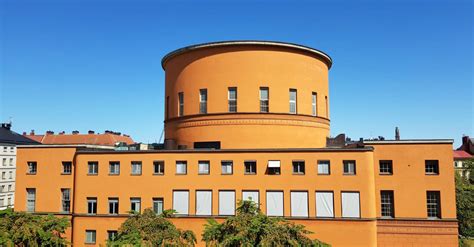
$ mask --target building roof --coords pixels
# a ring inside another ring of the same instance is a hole
[[[383,144],[451,144],[455,141],[451,139],[404,139],[402,140],[364,140],[363,143],[366,144],[370,145]]]
[[[106,133],[102,134],[57,134],[35,135],[25,135],[25,137],[35,140],[43,144],[86,144],[90,145],[111,146],[115,146],[119,142],[123,142],[129,145],[134,143],[133,139],[128,136],[111,133]]]
[[[327,54],[319,50],[306,46],[291,43],[271,41],[244,40],[236,40],[234,41],[224,41],[205,43],[188,46],[175,50],[171,52],[164,56],[161,62],[163,69],[165,68],[165,65],[168,60],[180,54],[199,49],[219,47],[228,46],[250,46],[248,45],[257,46],[266,46],[281,47],[288,48],[311,53],[322,59],[327,65],[330,70],[333,62],[331,57]]]
[[[465,151],[463,150],[455,150],[454,149],[453,154],[454,159],[466,159],[473,158],[474,156],[473,156]]]
[[[5,143],[19,145],[21,145],[40,144],[40,143],[34,140],[25,137],[7,128],[2,125],[2,127],[0,127],[0,143]]]

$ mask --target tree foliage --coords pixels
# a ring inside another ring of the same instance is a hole
[[[467,171],[468,176],[462,177],[457,173],[455,178],[456,180],[456,195],[457,217],[459,224],[459,235],[463,238],[474,238],[474,179],[473,181],[474,173],[474,159],[470,159],[465,164],[465,168],[468,172]]]
[[[219,223],[213,219],[209,219],[202,235],[202,239],[209,246],[330,246],[318,240],[312,240],[305,235],[312,233],[302,225],[292,223],[282,218],[269,217],[263,214],[254,202],[245,200],[240,202],[236,211],[236,216],[228,217],[223,223]]]
[[[64,246],[69,243],[63,236],[66,230],[69,226],[69,219],[64,217],[56,217],[52,215],[38,215],[20,212],[14,212],[10,209],[0,211],[0,246]]]
[[[196,242],[196,235],[191,231],[178,229],[172,222],[166,219],[173,216],[173,210],[165,210],[162,214],[158,215],[151,209],[145,209],[143,213],[132,214],[121,226],[115,239],[107,242],[107,246],[193,246]]]

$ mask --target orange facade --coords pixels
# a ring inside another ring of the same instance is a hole
[[[251,193],[264,213],[280,216],[304,225],[313,232],[311,236],[336,246],[457,246],[457,230],[452,152],[452,140],[424,140],[374,141],[328,148],[325,141],[329,134],[328,93],[328,71],[332,61],[325,54],[310,48],[287,44],[251,41],[215,43],[190,47],[170,53],[162,62],[166,72],[166,94],[167,100],[165,122],[167,149],[144,151],[117,151],[82,145],[71,146],[51,145],[26,146],[18,148],[17,175],[15,210],[64,215],[72,219],[69,237],[75,246],[104,244],[110,231],[116,231],[132,209],[141,211],[150,207],[156,210],[175,208],[179,214],[171,220],[179,227],[193,230],[199,238],[207,218],[223,219],[234,212],[236,203]],[[64,189],[70,189],[70,208],[65,209]],[[71,173],[64,174],[64,162],[72,162]],[[261,99],[261,87],[268,89],[269,97]],[[237,91],[236,103],[232,102],[235,92],[229,92],[229,88]],[[317,95],[315,105],[311,97]],[[32,166],[37,172],[31,174]]]

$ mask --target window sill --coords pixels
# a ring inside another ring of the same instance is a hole
[[[174,174],[179,176],[182,175],[187,175],[187,173],[176,173]]]
[[[305,175],[305,173],[292,173],[292,175]]]
[[[141,176],[143,174],[139,173],[141,174],[129,174],[132,176]]]
[[[257,173],[244,173],[244,175],[257,175]]]
[[[121,174],[109,174],[111,173],[107,174],[110,176],[119,176]]]
[[[356,176],[356,174],[345,173],[342,175],[347,176]]]
[[[94,174],[89,174],[88,172],[87,176],[98,176],[98,173]]]
[[[26,173],[26,175],[36,175],[38,173]]]
[[[425,175],[430,176],[437,176],[440,174],[438,173],[425,173]]]
[[[72,173],[61,173],[61,175],[72,175]]]
[[[384,176],[391,176],[394,174],[392,173],[379,173],[379,175]]]
[[[210,173],[198,173],[198,175],[210,175]]]
[[[319,173],[316,175],[327,176],[332,175],[329,173]]]
[[[162,173],[153,173],[153,176],[163,176],[166,174]]]
[[[233,173],[221,173],[221,175],[233,175]]]

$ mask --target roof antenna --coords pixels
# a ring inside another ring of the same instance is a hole
[[[395,129],[395,140],[400,140],[400,134],[399,129],[397,126]]]

